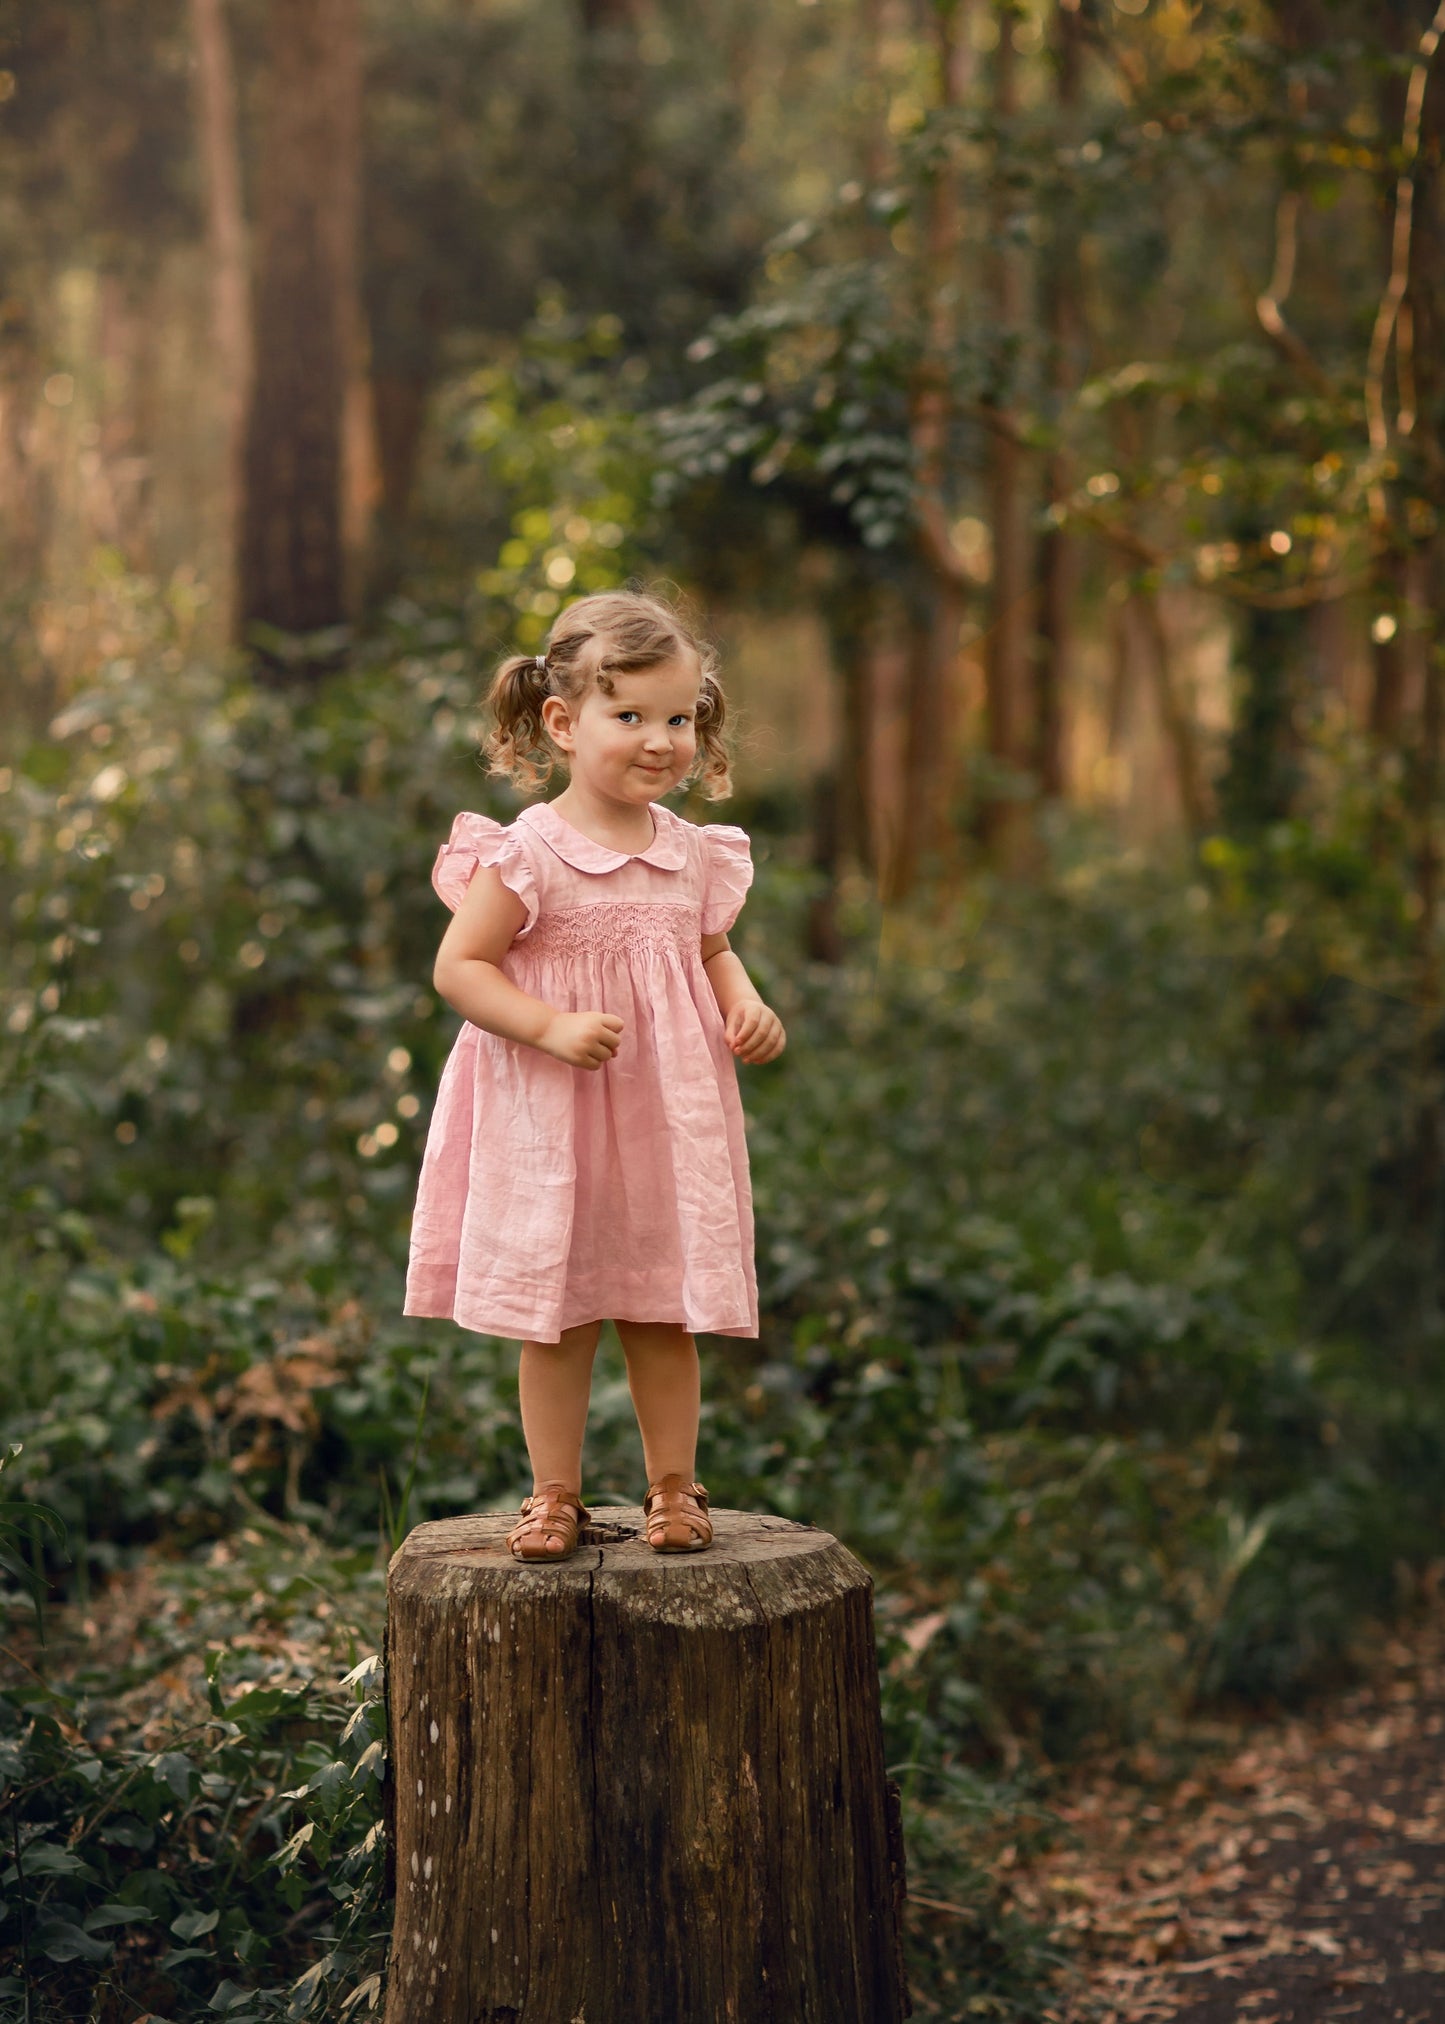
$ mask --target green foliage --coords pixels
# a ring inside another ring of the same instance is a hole
[[[44,1540],[46,1532],[63,1547],[66,1529],[57,1514],[44,1505],[10,1496],[10,1481],[0,1482],[0,1572],[10,1577],[31,1599],[42,1641],[44,1637],[44,1598],[47,1585],[44,1570]],[[0,1476],[14,1465],[23,1451],[23,1443],[12,1442],[0,1456]]]
[[[511,357],[477,371],[449,391],[443,420],[453,453],[452,494],[475,498],[475,511],[505,511],[493,527],[495,561],[474,580],[502,651],[539,647],[565,598],[617,587],[640,571],[656,530],[648,496],[651,463],[647,437],[635,414],[641,360],[622,351],[623,324],[612,314],[588,319],[569,312],[559,291],[552,289]]]
[[[446,1046],[437,1003],[425,986],[434,936],[430,911],[410,903],[427,862],[412,858],[413,836],[443,837],[457,806],[476,801],[478,655],[458,625],[401,609],[385,663],[362,664],[302,721],[294,702],[203,666],[188,649],[188,615],[174,603],[146,602],[119,576],[113,579],[113,649],[40,742],[7,768],[0,803],[0,889],[18,934],[0,1041],[0,1103],[11,1144],[10,1195],[42,1246],[85,1256],[96,1220],[133,1228],[185,1254],[210,1223],[285,1231],[286,1252],[323,1265],[349,1227],[360,1233],[385,1200],[394,1230],[405,1213],[404,1141]]]
[[[333,1686],[283,1658],[211,1646],[190,1704],[139,1723],[133,1715],[159,1655],[79,1666],[62,1682],[35,1676],[0,1691],[0,1809],[6,1834],[0,1874],[0,1950],[21,1972],[0,1977],[0,2019],[47,2024],[139,1999],[158,2014],[221,2013],[236,2019],[335,2017],[377,1990],[361,1971],[377,1958],[386,1920],[379,1804],[384,1728],[377,1662],[363,1659]],[[269,1573],[271,1596],[289,1584]],[[183,1657],[171,1640],[170,1663]]]
[[[729,477],[775,490],[792,504],[810,533],[879,550],[898,544],[911,521],[915,489],[906,418],[907,379],[918,363],[917,343],[895,277],[880,260],[855,257],[801,269],[801,253],[818,235],[801,224],[777,242],[791,284],[769,292],[762,301],[733,317],[715,319],[687,354],[710,375],[686,403],[664,410],[655,418],[659,445],[658,502],[665,508],[700,490],[710,503]],[[899,208],[895,196],[879,199],[883,217]]]

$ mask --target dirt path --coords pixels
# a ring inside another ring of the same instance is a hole
[[[1137,1778],[1095,1781],[1061,1810],[1078,1840],[1072,1852],[1056,1852],[1020,1881],[1019,1899],[1038,1912],[1050,1908],[1078,1942],[1086,1964],[1086,1985],[1067,2014],[1115,2024],[1303,2024],[1346,2018],[1365,2024],[1445,2024],[1445,1606],[1383,1647],[1368,1686],[1282,1722],[1209,1732],[1202,1764],[1180,1782],[1140,1783]]]

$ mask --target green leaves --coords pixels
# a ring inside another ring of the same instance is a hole
[[[51,1961],[62,1964],[81,1961],[96,1963],[109,1959],[112,1952],[111,1944],[95,1937],[84,1929],[59,1918],[42,1918],[37,1927],[36,1944]]]
[[[64,1687],[0,1690],[0,1764],[22,1854],[0,1878],[0,1958],[11,1958],[27,1921],[37,2019],[73,2015],[90,1976],[110,1963],[122,1977],[163,1975],[174,1992],[167,2006],[180,2016],[212,2012],[232,2019],[311,2015],[326,1995],[352,1986],[380,1931],[381,1841],[376,1805],[381,1708],[362,1683],[376,1681],[375,1665],[362,1660],[348,1686],[301,1683],[228,1695],[225,1664],[211,1664],[209,1687],[226,1708],[245,1706],[246,1723],[214,1716],[157,1751],[112,1737],[94,1756],[80,1757],[72,1724],[84,1698]],[[292,1940],[297,1912],[322,1949]],[[368,1752],[371,1766],[359,1779],[351,1775]]]
[[[907,376],[917,362],[917,332],[910,330],[883,271],[871,262],[851,261],[814,271],[737,316],[716,319],[689,351],[695,362],[724,367],[685,402],[662,411],[654,418],[661,463],[654,490],[660,504],[671,505],[692,489],[734,477],[758,487],[778,486],[810,516],[850,522],[864,546],[882,549],[899,543],[912,517],[915,486],[906,423]]]
[[[190,1942],[208,1933],[213,1932],[219,1923],[220,1915],[216,1909],[205,1911],[197,1909],[183,1913],[170,1924],[170,1932],[184,1942]]]
[[[21,1442],[10,1442],[0,1454],[0,1570],[16,1581],[31,1598],[42,1642],[44,1638],[44,1600],[48,1584],[45,1569],[45,1542],[47,1535],[63,1550],[66,1537],[65,1525],[57,1513],[44,1504],[11,1495],[15,1466],[25,1447]]]
[[[36,1842],[23,1848],[18,1864],[13,1862],[0,1873],[0,1885],[14,1885],[22,1871],[26,1879],[62,1876],[78,1876],[93,1880],[95,1872],[72,1851],[52,1843]]]

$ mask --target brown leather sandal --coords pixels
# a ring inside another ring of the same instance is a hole
[[[679,1473],[670,1473],[648,1489],[643,1506],[648,1544],[655,1552],[678,1552],[701,1551],[711,1544],[713,1534],[706,1489],[698,1482],[687,1484]]]
[[[528,1562],[552,1562],[565,1560],[576,1551],[579,1529],[591,1516],[577,1492],[559,1481],[546,1483],[522,1502],[518,1524],[507,1534],[507,1543],[514,1557]]]

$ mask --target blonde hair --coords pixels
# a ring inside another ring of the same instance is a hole
[[[721,800],[731,792],[725,699],[717,678],[717,653],[683,613],[665,598],[649,592],[622,590],[585,595],[563,608],[541,656],[511,656],[498,667],[487,697],[496,724],[483,749],[489,771],[529,790],[544,786],[553,771],[556,755],[542,718],[542,705],[552,695],[578,705],[591,684],[611,695],[614,675],[642,671],[691,655],[698,662],[700,685],[696,724],[699,754],[688,779],[698,779],[708,800]]]

